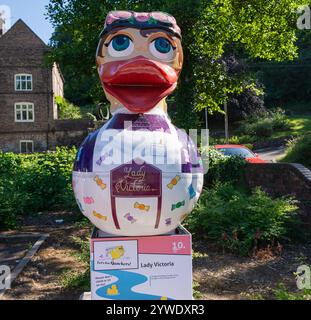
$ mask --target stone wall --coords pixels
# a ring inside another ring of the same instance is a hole
[[[93,122],[89,120],[54,120],[51,124],[47,124],[48,129],[45,133],[39,130],[28,131],[10,132],[0,132],[0,150],[7,152],[20,152],[20,140],[30,140],[34,142],[34,151],[37,152],[49,150],[54,150],[58,146],[80,146],[83,141],[88,134],[90,130],[92,130],[94,126]]]
[[[57,132],[49,134],[50,144],[50,150],[54,150],[58,146],[66,146],[70,147],[74,146],[79,147],[82,143],[85,138],[86,138],[87,134],[85,131],[57,131]]]
[[[268,163],[266,164],[247,164],[245,174],[246,182],[249,188],[254,188],[259,186],[270,195],[274,197],[287,196],[294,196],[299,202],[301,216],[307,227],[311,228],[311,171],[302,165],[301,164],[281,163]]]
[[[56,146],[80,146],[83,141],[89,132],[94,126],[93,121],[85,119],[79,120],[56,120],[53,122],[51,130],[49,134],[50,145],[50,149],[55,149]]]
[[[53,121],[51,129],[51,131],[78,131],[82,130],[85,131],[89,128],[95,127],[94,126],[93,121],[89,119],[68,119],[66,120],[57,120]]]
[[[0,150],[4,151],[5,152],[12,152],[19,153],[20,151],[20,141],[23,140],[29,140],[33,141],[34,145],[34,151],[45,151],[49,148],[47,148],[48,138],[46,133],[38,132],[18,132],[14,133],[0,133]]]

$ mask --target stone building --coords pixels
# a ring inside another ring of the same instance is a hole
[[[43,58],[50,49],[22,20],[18,20],[7,32],[0,36],[0,150],[18,152],[24,152],[43,151],[52,149],[57,145],[69,145],[79,143],[85,137],[88,121],[57,120],[57,106],[55,102],[55,96],[63,96],[63,86],[64,80],[57,64],[47,67]]]

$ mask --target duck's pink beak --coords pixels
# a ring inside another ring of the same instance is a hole
[[[167,65],[156,61],[150,60],[142,56],[139,56],[132,59],[120,61],[110,62],[100,66],[99,73],[103,86],[106,91],[117,99],[129,110],[136,113],[144,113],[155,107],[157,103],[172,92],[176,88],[179,72]]]

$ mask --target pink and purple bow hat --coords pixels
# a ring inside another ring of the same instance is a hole
[[[150,29],[161,29],[166,31],[179,38],[181,38],[181,31],[176,22],[175,18],[170,14],[158,11],[150,12],[119,11],[112,11],[107,14],[104,28],[99,36],[102,38],[107,34],[114,29],[121,28],[125,28]]]

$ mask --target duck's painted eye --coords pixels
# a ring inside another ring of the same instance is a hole
[[[174,54],[174,48],[169,40],[163,37],[159,37],[152,41],[149,46],[150,50],[151,53],[157,58],[164,60],[170,60],[173,58]]]
[[[125,35],[116,35],[110,42],[108,46],[108,52],[110,56],[115,57],[122,57],[130,55],[133,51],[134,47],[132,40],[127,36]]]
[[[161,37],[162,38],[156,38],[158,39],[154,40],[155,44],[154,45],[157,51],[158,51],[163,54],[168,53],[172,48],[172,46],[169,41],[165,38]]]

